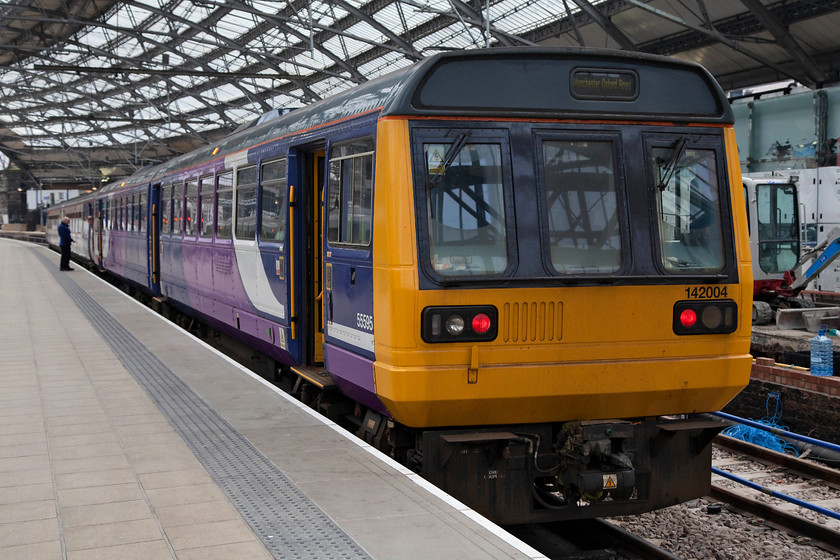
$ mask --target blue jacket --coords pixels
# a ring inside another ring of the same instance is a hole
[[[61,222],[58,227],[58,232],[60,239],[59,246],[69,245],[73,241],[71,235],[70,230],[68,225],[63,222]]]

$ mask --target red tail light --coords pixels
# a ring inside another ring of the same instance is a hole
[[[479,313],[473,317],[472,324],[472,328],[476,333],[483,334],[490,330],[492,323],[490,319],[487,315],[483,313]]]
[[[680,322],[683,327],[691,327],[695,324],[697,319],[697,315],[695,311],[691,309],[684,309],[680,314]]]
[[[737,329],[737,304],[731,300],[688,300],[675,303],[673,310],[673,330],[676,335],[716,334],[725,334],[733,332]]]
[[[444,307],[426,307],[421,314],[421,335],[424,341],[432,343],[445,342],[462,342],[491,341],[496,338],[498,331],[498,310],[492,306],[460,306]]]

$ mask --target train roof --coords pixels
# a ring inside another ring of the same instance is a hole
[[[410,66],[352,88],[334,96],[261,122],[257,120],[222,140],[164,163],[141,170],[123,182],[110,184],[102,192],[118,190],[122,187],[159,180],[169,173],[219,158],[293,134],[302,134],[327,124],[367,114],[386,116],[464,116],[508,118],[576,118],[687,123],[733,124],[734,120],[727,98],[711,74],[698,64],[655,55],[589,48],[527,48],[485,49],[439,53]]]

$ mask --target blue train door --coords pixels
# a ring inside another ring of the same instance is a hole
[[[344,363],[362,358],[370,361],[374,358],[372,240],[372,219],[374,140],[372,136],[332,144],[329,149],[324,207],[325,232],[323,297],[327,367],[333,367],[331,356],[341,357]]]

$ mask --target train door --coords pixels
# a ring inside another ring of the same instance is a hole
[[[323,297],[326,347],[347,359],[374,359],[373,314],[372,221],[374,142],[372,136],[330,145],[327,166],[328,174],[324,196],[325,245],[324,254],[324,284]],[[333,362],[329,354],[326,361]]]
[[[95,199],[86,204],[84,208],[85,220],[82,227],[85,234],[86,243],[87,247],[85,252],[87,257],[91,263],[97,263],[97,249],[96,242],[99,230],[96,226],[96,218],[98,214],[96,207],[98,203]]]
[[[149,192],[148,207],[147,211],[148,215],[148,226],[146,229],[146,243],[148,250],[147,256],[148,284],[154,296],[160,295],[160,233],[161,225],[160,221],[161,211],[160,213],[161,188],[161,184],[151,184]]]
[[[323,348],[324,342],[322,280],[323,246],[321,229],[321,205],[324,181],[324,168],[325,152],[320,146],[298,150],[290,160],[290,168],[295,161],[297,169],[297,190],[293,181],[290,187],[290,206],[294,215],[290,225],[291,269],[292,283],[302,287],[302,292],[291,296],[299,298],[301,313],[293,313],[293,336],[298,337],[304,352],[299,358],[307,365],[320,365],[324,363]],[[295,242],[294,234],[299,234],[303,237]],[[295,230],[294,225],[297,220],[302,225]]]
[[[109,254],[110,232],[113,227],[113,209],[114,205],[112,196],[100,200],[100,210],[102,217],[100,224],[101,225],[100,257],[100,266],[107,269],[106,262]]]
[[[100,267],[103,265],[103,241],[104,219],[104,214],[105,202],[102,198],[95,201],[95,207],[94,220],[95,224],[94,228],[96,238],[94,243],[95,245],[95,258],[94,262]]]
[[[324,168],[325,154],[324,150],[319,150],[313,154],[311,159],[313,183],[309,189],[311,198],[309,207],[310,223],[309,244],[311,248],[310,253],[312,257],[308,272],[310,277],[309,298],[312,303],[309,314],[311,318],[309,333],[313,342],[312,363],[323,363],[324,359],[323,352],[324,341],[322,267],[323,261],[323,242],[321,218],[322,217],[324,185]]]

